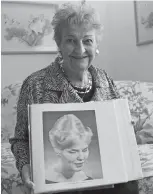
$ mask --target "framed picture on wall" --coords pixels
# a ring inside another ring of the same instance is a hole
[[[122,99],[105,102],[98,102],[78,103],[70,104],[72,103],[58,104],[35,104],[29,105],[29,128],[31,164],[32,180],[35,184],[34,193],[47,193],[51,191],[55,193],[74,190],[92,189],[94,187],[112,187],[113,184],[126,182],[129,180],[137,179],[142,177],[142,172],[140,160],[137,149],[136,140],[134,134],[134,130],[131,124],[130,113],[128,107],[128,102],[129,101]]]
[[[134,1],[134,6],[135,18],[136,36],[136,46],[149,44],[153,43],[153,2],[151,1]]]
[[[1,48],[2,54],[16,54],[23,53],[27,54],[36,53],[52,53],[57,52],[57,48],[54,40],[53,39],[53,31],[51,23],[53,16],[55,12],[59,7],[58,2],[54,1],[1,1],[1,17],[2,21],[1,26]]]

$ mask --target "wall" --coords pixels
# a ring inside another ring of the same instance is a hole
[[[110,75],[116,80],[130,80],[153,81],[153,44],[139,47],[136,46],[135,33],[134,10],[132,1],[122,2],[109,2],[102,1],[92,2],[90,0],[90,4],[96,8],[99,12],[103,23],[105,27],[103,40],[100,45],[100,54],[95,60],[95,64],[100,67],[107,70]],[[26,78],[29,74],[50,64],[50,62],[54,60],[55,55],[47,54],[43,54],[39,55],[3,55],[1,59],[1,63],[2,65],[1,70],[2,78],[2,87],[7,84],[15,82],[21,81]]]
[[[110,0],[107,4],[107,12],[106,10],[107,15],[106,19],[105,38],[104,44],[108,51],[105,62],[108,64],[104,66],[112,77],[117,80],[132,80],[149,81],[153,82],[153,44],[140,46],[138,48],[136,45],[135,31],[135,27],[134,10],[133,1],[116,1],[110,2]],[[101,58],[98,59],[101,61]],[[101,63],[100,66],[103,66]]]
[[[22,81],[29,75],[33,72],[34,72],[50,64],[53,60],[55,56],[56,55],[46,54],[40,54],[38,55],[2,55],[1,60],[1,85],[2,87],[9,84]]]

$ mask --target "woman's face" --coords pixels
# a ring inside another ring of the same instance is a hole
[[[66,169],[71,170],[75,172],[82,170],[83,167],[86,160],[87,160],[89,153],[88,146],[86,142],[82,140],[78,140],[75,145],[70,148],[64,149],[61,153],[61,157],[63,164],[64,165]]]
[[[64,67],[72,71],[77,72],[88,69],[88,68],[95,57],[96,49],[97,47],[95,30],[93,29],[86,28],[85,25],[72,25],[64,28],[62,32],[61,43],[59,47],[59,48],[62,53],[62,54],[64,61]]]

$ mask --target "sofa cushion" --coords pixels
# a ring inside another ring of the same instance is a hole
[[[121,96],[121,97],[126,98],[128,98],[129,104],[130,109],[132,118],[135,124],[134,123],[134,128],[136,136],[137,142],[139,144],[152,144],[153,142],[153,83],[138,82],[130,81],[117,81],[115,82]]]
[[[4,194],[24,194],[25,192],[24,193],[25,188],[21,180],[21,178],[16,168],[15,164],[15,160],[13,154],[12,154],[10,149],[10,145],[7,141],[6,143],[3,142],[1,146],[1,180],[1,193]]]
[[[1,94],[1,129],[1,141],[4,142],[8,142],[8,140],[9,138],[14,136],[14,131],[16,120],[16,112],[17,104],[19,93],[21,87],[21,83],[14,83],[16,84],[11,84],[3,88]]]

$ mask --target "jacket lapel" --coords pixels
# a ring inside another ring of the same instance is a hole
[[[92,65],[89,69],[90,72],[92,76],[93,80],[94,88],[95,86],[95,91],[92,97],[91,101],[102,101],[107,99],[104,97],[108,96],[106,94],[107,89],[108,91],[109,86],[108,81],[107,83],[106,77],[103,70],[100,70],[96,68],[93,66]]]
[[[49,66],[47,74],[45,77],[44,84],[45,90],[50,91],[60,92],[61,94],[58,100],[58,101],[52,103],[83,103],[83,101],[81,98],[69,83],[63,74],[59,64],[57,63],[53,63],[53,64]],[[109,87],[105,77],[104,74],[105,73],[99,73],[99,69],[98,71],[94,66],[91,66],[89,69],[93,79],[93,83],[95,88],[95,91],[91,101],[101,101],[106,99],[104,99],[106,88],[108,88]],[[52,92],[50,92],[50,95],[52,95]]]
[[[52,95],[52,93],[51,91],[60,92],[61,94],[59,98],[57,103],[66,103],[83,102],[83,101],[73,88],[69,83],[63,74],[63,73],[59,65],[59,64],[55,63],[57,64],[52,63],[54,64],[50,65],[46,76],[45,77],[44,84],[45,90],[49,92],[50,91],[50,95]]]
[[[83,101],[80,97],[72,87],[72,86],[69,85],[66,89],[65,87],[64,90],[63,90],[60,98],[59,99],[59,103],[82,103]]]

